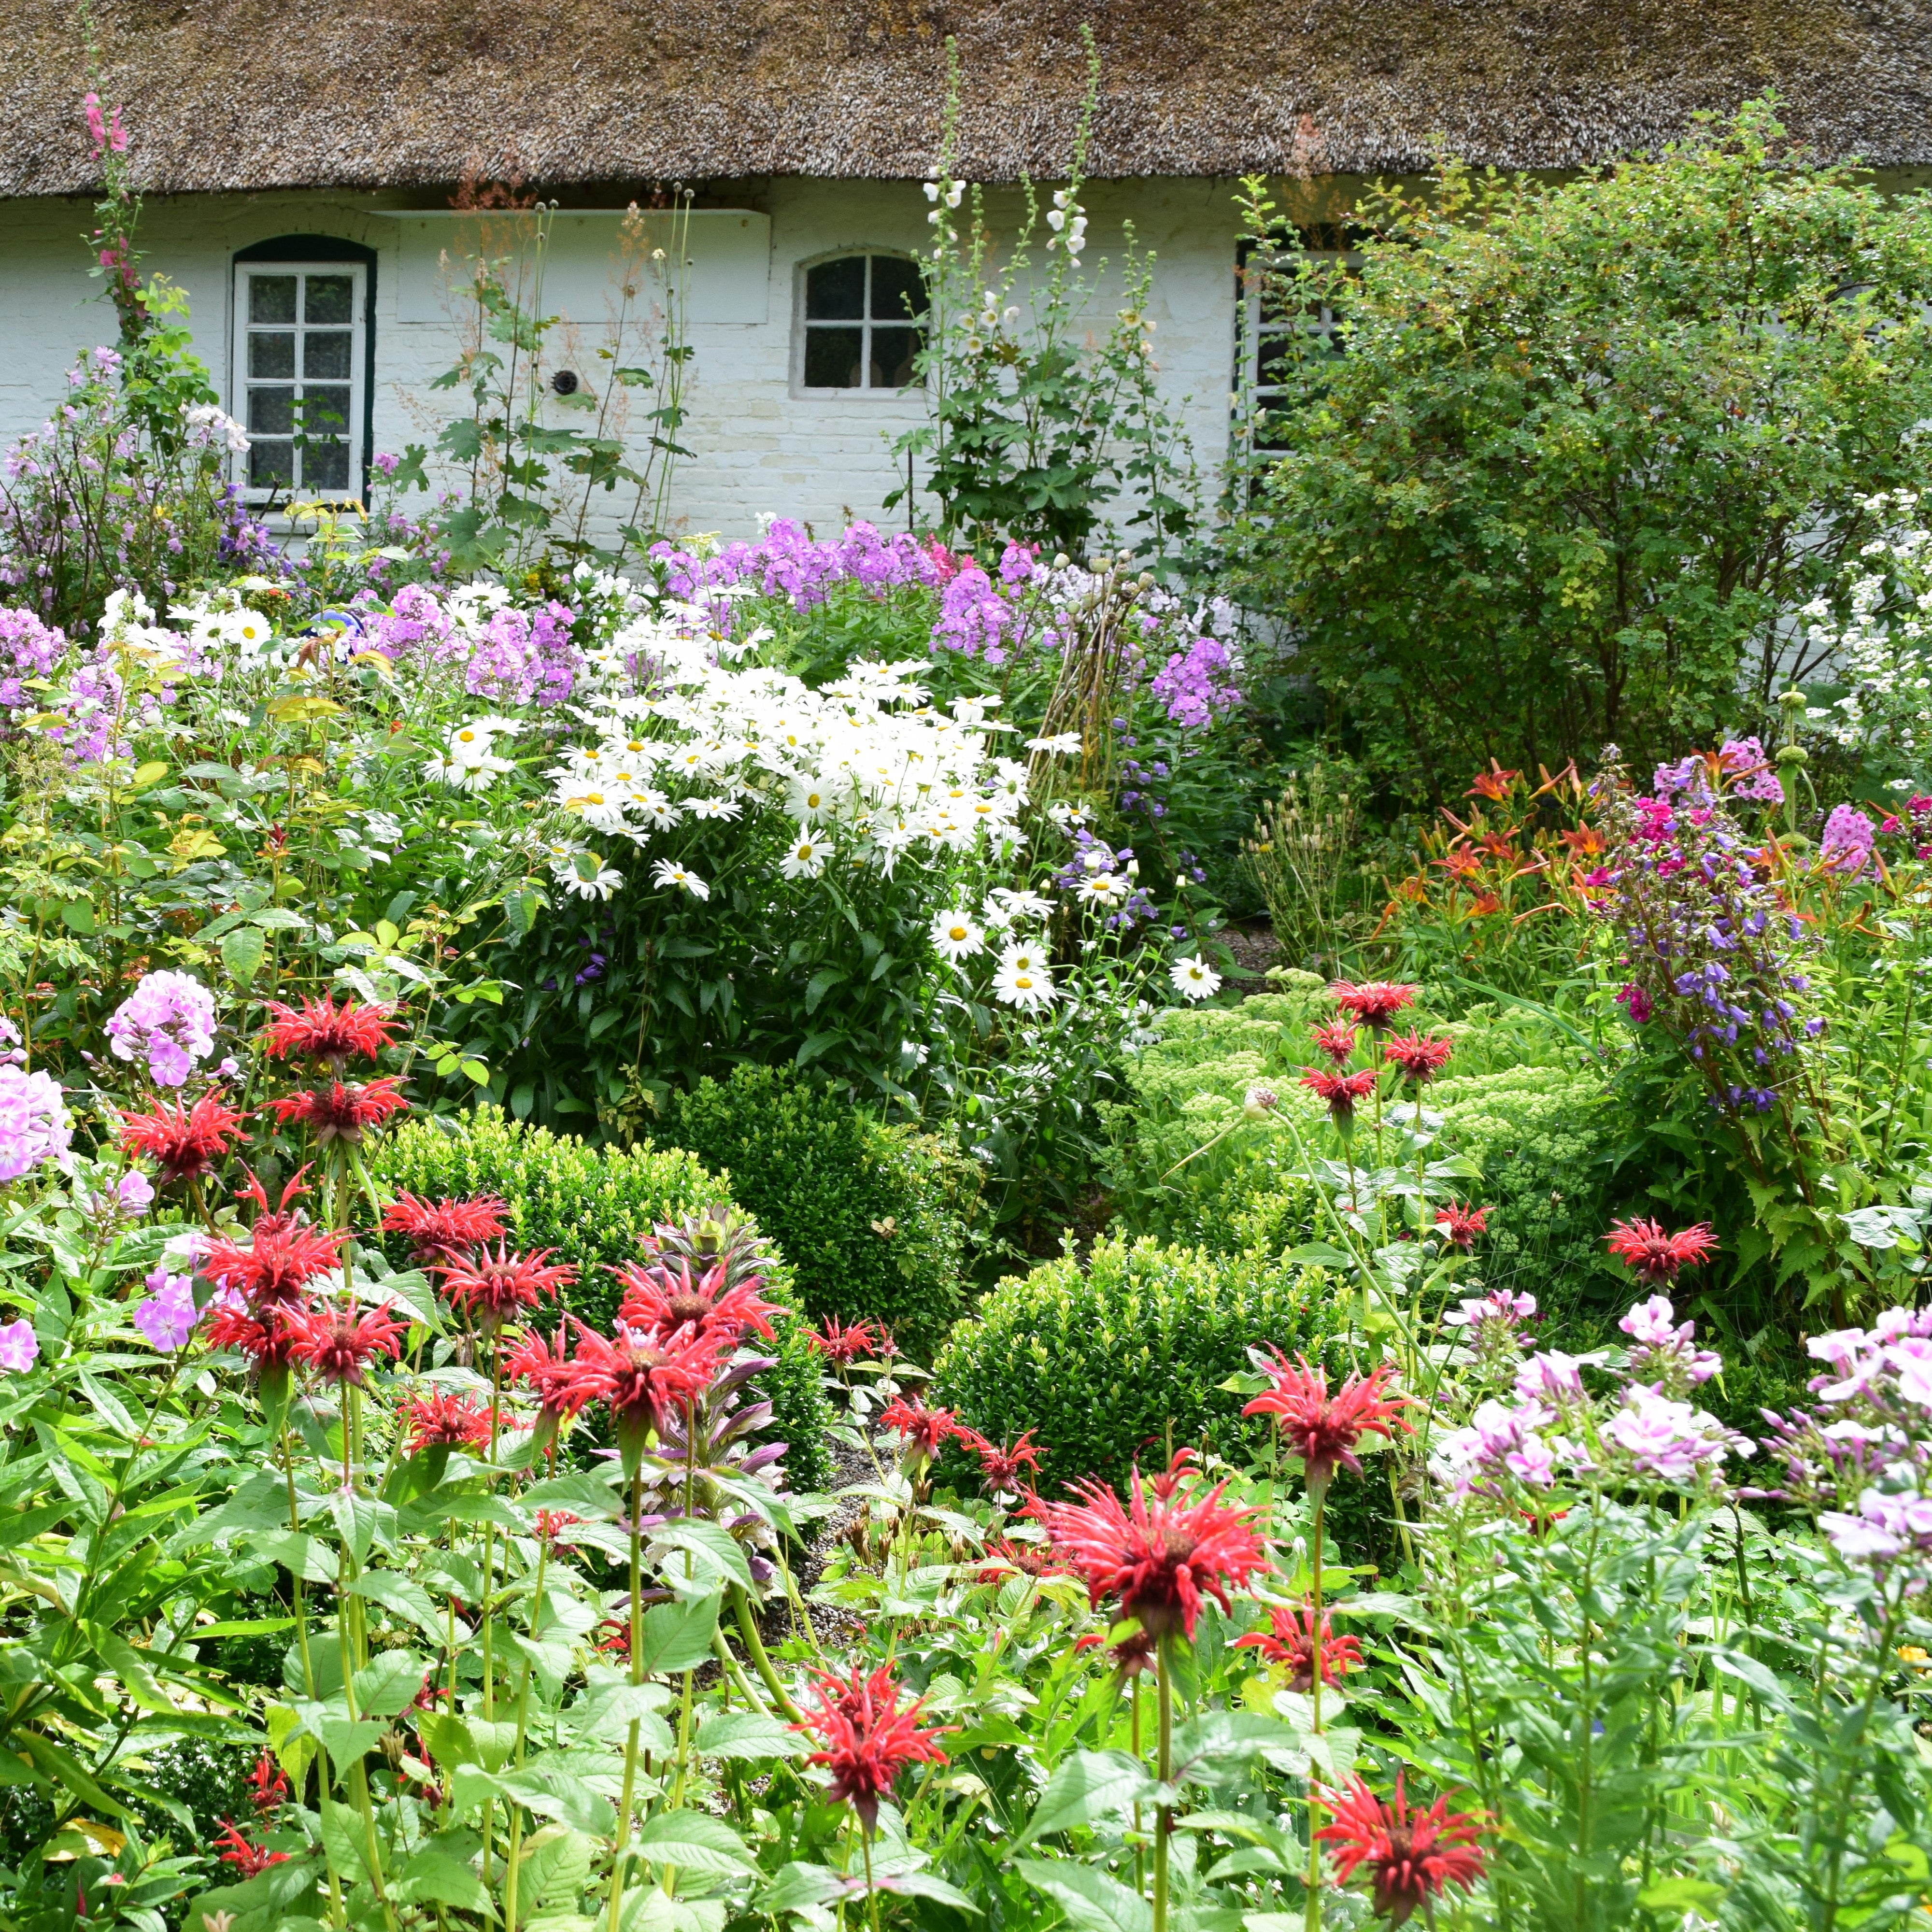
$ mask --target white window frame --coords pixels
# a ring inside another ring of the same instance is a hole
[[[297,482],[292,488],[281,491],[250,486],[248,454],[238,453],[234,460],[234,478],[250,505],[322,501],[334,503],[365,502],[364,448],[369,340],[368,266],[362,260],[346,257],[338,260],[246,260],[234,263],[232,356],[230,413],[246,428],[249,417],[248,342],[251,332],[282,332],[292,326],[296,338],[296,375],[286,383],[280,378],[260,383],[261,386],[294,386],[300,395],[308,380],[302,375],[302,340],[310,327],[337,333],[344,324],[308,325],[304,320],[307,278],[316,275],[351,276],[350,402],[344,434],[349,460],[346,485],[320,495],[304,486],[300,478],[302,452],[296,449]],[[250,320],[249,278],[257,274],[299,276],[296,322],[292,325],[253,324]],[[316,379],[332,388],[342,386],[340,378]]]
[[[917,318],[889,321],[871,315],[873,262],[884,259],[920,266],[917,256],[892,248],[857,246],[836,250],[797,265],[794,308],[793,392],[795,395],[814,399],[903,400],[921,386],[918,376],[907,387],[874,386],[870,384],[872,335],[875,328],[914,327],[924,336],[928,328],[929,309]],[[812,331],[856,328],[861,331],[860,366],[868,380],[856,387],[810,386],[806,381],[807,340]],[[836,262],[862,258],[866,263],[861,317],[812,319],[806,314],[810,274]]]
[[[1243,263],[1239,292],[1240,320],[1237,394],[1249,412],[1243,434],[1253,439],[1262,416],[1273,408],[1282,392],[1280,385],[1264,383],[1260,378],[1263,353],[1266,341],[1297,333],[1322,339],[1342,353],[1338,329],[1343,316],[1328,303],[1316,304],[1312,314],[1305,312],[1271,320],[1264,318],[1260,280],[1247,272],[1256,256],[1250,255]],[[1359,252],[1343,249],[1308,248],[1290,236],[1271,253],[1276,262],[1303,261],[1354,266],[1361,260]],[[1264,453],[1274,446],[1258,442],[1255,447]]]

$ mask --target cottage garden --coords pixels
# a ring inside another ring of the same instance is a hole
[[[1,986],[0,1921],[202,1932],[724,1932],[727,1927],[1289,1932],[1289,1928],[1845,1928],[1931,1923],[1932,1310],[1919,1307],[1932,1180],[1923,420],[1932,410],[1924,217],[1788,152],[1765,105],[1660,159],[1554,189],[1446,177],[1432,204],[1381,203],[1342,292],[1351,353],[1294,334],[1217,512],[1170,493],[1141,318],[1082,350],[1078,182],[1045,218],[1054,267],[1035,308],[940,298],[994,256],[959,184],[934,182],[932,494],[903,531],[562,537],[544,496],[628,461],[502,415],[448,493],[406,452],[385,502],[266,526],[226,478],[248,436],[217,407],[165,281],[140,266],[120,120],[88,104],[109,184],[95,238],[116,323],[0,490]],[[1262,302],[1292,314],[1328,268],[1257,248]],[[1574,483],[1642,471],[1614,519],[1558,514]]]

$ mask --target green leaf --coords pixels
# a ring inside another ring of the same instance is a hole
[[[711,1713],[701,1720],[694,1744],[700,1754],[722,1758],[763,1760],[792,1757],[802,1754],[807,1748],[804,1742],[786,1725],[764,1713],[729,1711]]]
[[[370,1572],[344,1586],[344,1593],[367,1598],[394,1610],[432,1638],[441,1640],[447,1636],[447,1622],[422,1586],[393,1572]]]
[[[253,982],[263,962],[266,949],[266,935],[257,925],[239,926],[221,937],[219,950],[225,971],[236,985],[246,987]]]
[[[720,1598],[712,1595],[656,1605],[644,1611],[641,1622],[641,1640],[636,1654],[638,1668],[646,1674],[669,1674],[695,1667],[711,1659],[712,1634],[717,1628]]]
[[[706,1521],[674,1522],[649,1533],[652,1546],[664,1545],[688,1553],[693,1561],[690,1565],[664,1564],[667,1580],[675,1584],[682,1580],[676,1573],[680,1569],[688,1570],[706,1588],[733,1583],[748,1590],[753,1587],[753,1580],[743,1550],[720,1525]]]
[[[400,1903],[434,1904],[472,1912],[493,1919],[496,1915],[489,1894],[466,1860],[459,1859],[451,1850],[433,1841],[422,1846],[410,1859],[394,1881],[394,1894]]]
[[[1070,1922],[1087,1932],[1152,1932],[1153,1918],[1150,1906],[1144,1899],[1103,1873],[1074,1862],[1022,1860],[1012,1869],[1063,1907]]]
[[[574,1906],[588,1881],[596,1844],[587,1834],[564,1827],[548,1827],[527,1840],[520,1864],[519,1904],[538,1904],[554,1900],[568,1906]]]
[[[481,1764],[481,1756],[468,1725],[462,1717],[443,1711],[427,1710],[416,1713],[416,1727],[424,1744],[439,1766],[451,1769],[467,1764]]]
[[[1727,1896],[1725,1886],[1690,1877],[1672,1877],[1656,1882],[1641,1890],[1636,1903],[1647,1910],[1707,1915]]]
[[[323,1843],[331,1862],[338,1872],[360,1874],[373,1881],[374,1874],[368,1861],[367,1838],[362,1820],[351,1808],[325,1797],[321,1800],[320,1816]]]
[[[712,1876],[728,1876],[757,1868],[756,1862],[736,1832],[722,1820],[702,1812],[682,1810],[656,1811],[645,1822],[634,1842],[644,1856],[658,1864],[674,1865],[682,1871]]]
[[[1090,1824],[1097,1818],[1115,1815],[1149,1793],[1156,1784],[1143,1764],[1124,1752],[1078,1750],[1057,1766],[1016,1845],[1028,1844],[1046,1834]]]
[[[352,1682],[356,1710],[364,1716],[389,1718],[397,1715],[412,1702],[424,1682],[424,1666],[418,1659],[407,1652],[390,1651],[380,1653],[367,1667],[355,1673]]]

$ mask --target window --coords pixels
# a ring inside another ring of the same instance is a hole
[[[1265,456],[1280,447],[1270,434],[1271,421],[1284,404],[1284,386],[1294,366],[1311,352],[1339,356],[1346,351],[1340,314],[1328,302],[1305,298],[1292,286],[1283,287],[1272,278],[1251,272],[1258,261],[1291,273],[1299,262],[1353,263],[1360,231],[1340,224],[1322,224],[1308,229],[1283,230],[1278,248],[1259,257],[1251,244],[1244,246],[1238,280],[1239,313],[1235,392],[1251,401],[1255,452]]]
[[[361,499],[368,458],[370,305],[374,254],[325,238],[295,237],[244,251],[236,258],[234,395],[232,409],[250,436],[251,448],[238,460],[247,495],[255,502],[320,498]]]
[[[881,254],[852,254],[809,267],[804,275],[801,386],[808,391],[866,390],[893,393],[915,380],[914,358],[922,345],[926,298],[920,268],[910,260]]]

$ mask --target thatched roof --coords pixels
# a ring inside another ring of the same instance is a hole
[[[1079,26],[1091,20],[1104,64],[1093,172],[1228,176],[1245,171],[1403,172],[1423,164],[1434,135],[1473,161],[1532,168],[1573,167],[1677,136],[1697,109],[1724,110],[1775,86],[1794,134],[1828,152],[1889,166],[1932,162],[1932,0],[824,0],[815,8],[762,0],[96,0],[105,94],[127,104],[142,184],[164,190],[430,185],[513,150],[541,185],[784,175],[884,178],[921,175],[932,159],[944,90],[944,38],[956,35],[963,67],[962,162],[976,178],[1051,174],[1064,165],[1083,81]],[[72,194],[92,184],[76,104],[86,83],[74,0],[16,0],[0,34],[0,194]]]

